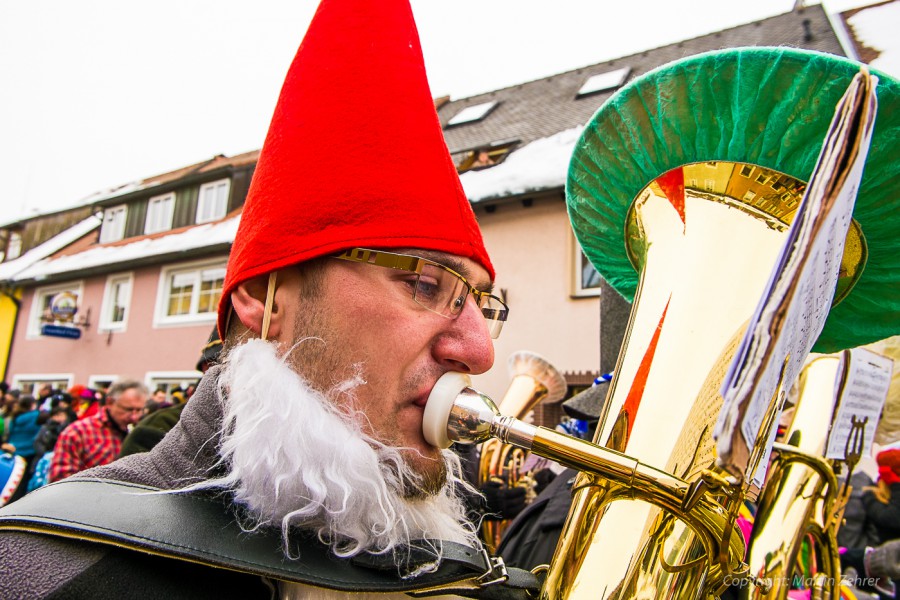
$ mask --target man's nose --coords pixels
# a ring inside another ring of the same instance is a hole
[[[455,319],[451,321],[445,334],[440,336],[435,346],[435,354],[438,362],[452,370],[472,374],[484,373],[492,366],[494,359],[493,342],[485,319],[473,296],[469,295],[463,309]]]

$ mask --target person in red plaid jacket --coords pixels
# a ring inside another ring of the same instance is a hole
[[[59,436],[54,452],[50,472],[50,481],[57,481],[89,468],[110,463],[118,458],[124,438],[128,432],[128,427],[138,421],[143,415],[149,392],[145,385],[135,380],[123,380],[113,384],[109,389],[106,406],[95,415],[75,422],[67,427]]]

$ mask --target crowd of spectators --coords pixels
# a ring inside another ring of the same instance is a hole
[[[897,583],[900,579],[900,442],[895,442],[880,449],[876,456],[878,470],[877,477],[873,480],[864,475],[857,474],[858,479],[852,482],[855,492],[851,497],[844,514],[844,523],[838,534],[838,541],[842,548],[841,563],[845,573],[849,571],[864,580],[871,580],[873,585],[863,586],[863,590],[883,600],[897,598]]]
[[[25,467],[5,471],[7,481],[0,481],[0,485],[8,485],[14,490],[6,501],[11,502],[42,485],[63,479],[91,467],[107,464],[127,453],[148,450],[175,423],[182,407],[193,392],[193,387],[155,390],[152,396],[145,385],[139,381],[124,379],[114,383],[107,389],[95,389],[78,384],[65,389],[55,389],[49,384],[40,385],[29,394],[0,382],[0,448],[4,457]],[[133,430],[136,434],[133,443],[128,436]],[[123,445],[131,449],[123,452]]]

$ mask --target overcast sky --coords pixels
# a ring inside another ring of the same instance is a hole
[[[219,154],[231,155],[260,148],[286,71],[317,5],[317,0],[157,0],[153,2],[124,2],[120,0],[0,0],[0,223],[76,205],[95,192],[198,162]],[[696,0],[677,2],[662,0],[630,0],[615,3],[598,0],[412,0],[434,97],[448,95],[456,99],[553,74],[790,11],[794,0]],[[873,3],[869,0],[834,0],[824,2],[829,13]]]

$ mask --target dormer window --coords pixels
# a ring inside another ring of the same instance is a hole
[[[518,142],[516,141],[507,141],[505,142],[499,142],[454,154],[454,160],[457,167],[457,171],[461,173],[472,170],[479,170],[487,168],[503,162]]]
[[[467,107],[463,109],[447,122],[447,126],[452,126],[475,122],[482,120],[499,104],[496,100]]]
[[[165,231],[171,229],[173,220],[175,200],[175,193],[169,193],[164,195],[153,197],[149,200],[145,224],[144,233],[149,234]]]
[[[223,179],[217,181],[201,185],[199,195],[196,222],[198,224],[219,220],[226,215],[230,188],[230,179]]]
[[[102,244],[117,241],[123,239],[125,229],[127,210],[127,206],[124,204],[113,207],[105,208],[99,241]]]
[[[619,69],[591,76],[578,91],[577,98],[618,88],[623,84],[631,72],[631,67],[624,67]]]

